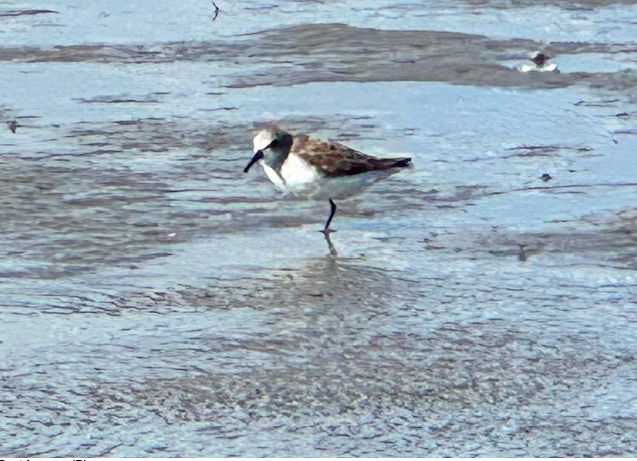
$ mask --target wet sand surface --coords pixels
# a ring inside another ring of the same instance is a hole
[[[541,7],[530,1],[392,2],[346,1],[218,1],[219,16],[209,2],[110,2],[108,7],[67,0],[53,4],[0,2],[0,252],[0,455],[20,457],[45,456],[637,456],[637,97],[637,4],[627,1],[555,1]],[[281,199],[258,168],[245,175],[255,125],[274,120],[291,131],[333,138],[374,156],[412,156],[415,166],[338,205],[331,242],[318,233],[328,213],[328,203]],[[517,72],[536,49],[549,52],[561,73]]]

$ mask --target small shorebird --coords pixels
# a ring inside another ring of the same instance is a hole
[[[548,62],[551,57],[544,53],[538,51],[531,55],[531,60],[535,65],[531,65],[525,64],[518,68],[522,72],[536,71],[543,72],[552,72],[557,71],[557,66],[555,63],[549,64]]]
[[[330,231],[329,227],[336,210],[334,199],[346,198],[361,192],[368,186],[380,179],[385,178],[400,168],[410,166],[411,158],[392,158],[380,159],[362,153],[337,142],[314,139],[304,134],[292,135],[274,126],[262,130],[253,138],[254,155],[244,170],[245,174],[257,161],[262,166],[267,176],[277,189],[293,195],[314,199],[328,199],[331,207],[330,214],[322,232],[327,235]]]

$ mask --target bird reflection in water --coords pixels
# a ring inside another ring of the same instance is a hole
[[[329,252],[329,256],[333,259],[335,259],[338,257],[338,253],[330,238],[330,233],[328,232],[329,233],[324,233],[324,236],[327,243]]]

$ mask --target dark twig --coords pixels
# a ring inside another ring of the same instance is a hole
[[[213,6],[215,7],[215,11],[214,16],[212,19],[212,21],[215,21],[218,16],[220,11],[221,11],[219,7],[218,7],[214,1],[212,1]]]
[[[58,14],[58,12],[51,10],[41,10],[36,9],[32,10],[10,11],[5,11],[0,13],[0,17],[18,16],[25,15],[49,14]]]

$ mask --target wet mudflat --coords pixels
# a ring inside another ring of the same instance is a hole
[[[555,2],[540,7],[526,1],[404,2],[219,2],[219,17],[209,2],[111,2],[103,8],[69,0],[50,4],[0,4],[0,219],[4,237],[0,243],[0,454],[7,456],[615,456],[637,454],[637,209],[636,5],[632,2]],[[319,233],[329,205],[280,198],[258,169],[244,175],[255,124],[274,120],[290,130],[338,140],[375,156],[413,156],[415,166],[340,204],[330,243]],[[521,73],[514,69],[538,48],[554,55],[561,73]]]

